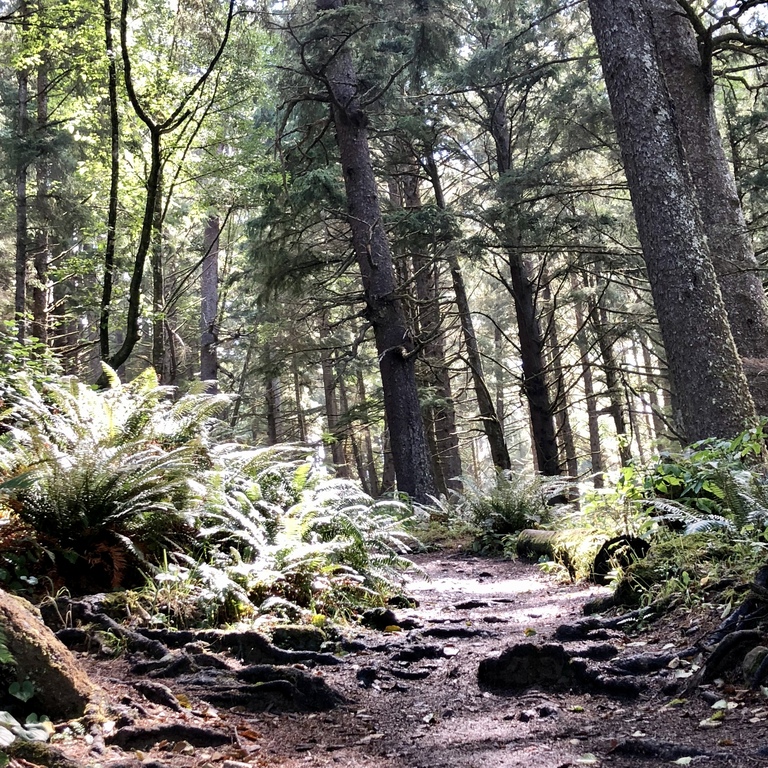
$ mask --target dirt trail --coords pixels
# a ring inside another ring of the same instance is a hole
[[[171,743],[138,755],[148,766],[243,768],[247,765],[296,767],[305,765],[398,768],[491,768],[495,766],[550,768],[587,765],[626,768],[663,765],[768,766],[768,737],[765,700],[758,694],[728,688],[724,696],[733,703],[719,726],[699,726],[713,714],[710,702],[723,694],[713,691],[709,703],[698,695],[669,707],[685,680],[686,668],[663,669],[641,678],[642,694],[629,700],[592,693],[555,693],[533,689],[512,697],[479,689],[477,674],[480,661],[520,642],[551,642],[557,626],[579,620],[583,603],[605,589],[556,583],[533,565],[453,554],[418,556],[430,579],[414,581],[409,590],[420,602],[416,609],[395,610],[400,624],[413,627],[398,633],[361,629],[350,638],[360,644],[340,665],[313,669],[350,702],[328,713],[254,714],[221,710],[217,713],[198,701],[182,715],[144,701],[145,722],[178,720],[236,731],[235,746],[173,752]],[[634,636],[615,631],[606,638],[622,654],[681,650],[719,618],[714,610],[705,608],[696,614],[678,613]],[[117,662],[87,660],[88,670],[119,700],[136,700],[138,696]],[[84,760],[84,764],[128,768],[128,755],[109,747],[101,757]],[[171,679],[165,682],[178,694]]]

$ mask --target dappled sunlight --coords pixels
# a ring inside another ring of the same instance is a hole
[[[544,591],[549,587],[546,583],[529,579],[508,579],[497,581],[455,577],[441,577],[430,581],[424,580],[409,582],[408,589],[412,592],[459,592],[467,594],[491,596],[505,594],[520,594],[540,591]]]

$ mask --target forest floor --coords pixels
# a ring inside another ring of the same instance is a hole
[[[185,691],[181,679],[162,680],[184,704],[180,711],[146,701],[134,687],[139,679],[124,658],[109,660],[83,654],[79,657],[109,705],[132,709],[135,729],[174,724],[199,727],[226,735],[225,744],[207,746],[204,739],[174,738],[171,730],[159,742],[123,750],[109,744],[109,732],[121,727],[108,719],[100,725],[107,734],[107,747],[98,738],[90,746],[80,737],[56,745],[83,766],[173,768],[245,768],[251,766],[362,768],[491,768],[495,767],[564,768],[589,765],[628,768],[668,765],[768,767],[768,702],[763,695],[736,684],[711,684],[685,692],[697,660],[672,660],[660,669],[631,676],[639,696],[613,696],[585,682],[562,690],[548,690],[546,685],[506,693],[478,684],[479,662],[517,644],[557,644],[575,655],[629,657],[673,653],[694,644],[721,622],[720,609],[706,604],[673,610],[654,623],[598,632],[583,640],[554,640],[559,625],[578,625],[584,603],[607,589],[583,584],[560,584],[534,565],[445,552],[415,557],[429,578],[417,577],[408,590],[420,603],[412,609],[395,609],[399,623],[413,628],[391,632],[352,627],[347,635],[360,649],[346,653],[338,666],[306,666],[308,673],[322,676],[347,702],[326,712],[258,713],[209,706],[199,692]]]

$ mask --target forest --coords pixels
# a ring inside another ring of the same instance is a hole
[[[768,306],[764,284],[768,236],[768,4],[762,0],[326,0],[268,3],[251,0],[0,0],[0,751],[0,764],[36,765],[25,745],[48,742],[54,731],[36,718],[85,719],[89,682],[72,671],[70,702],[47,698],[43,657],[28,656],[13,594],[34,602],[63,645],[105,658],[146,654],[132,669],[139,678],[188,675],[186,693],[141,694],[174,711],[206,687],[191,671],[221,664],[222,679],[218,706],[250,711],[333,709],[344,697],[307,672],[274,672],[282,664],[330,665],[332,652],[360,652],[343,627],[394,634],[429,621],[408,592],[420,575],[440,579],[444,553],[461,573],[510,573],[510,582],[550,578],[569,605],[585,582],[611,587],[590,604],[599,624],[520,629],[524,637],[595,642],[627,626],[700,627],[700,637],[674,657],[660,651],[637,666],[592,667],[568,647],[519,643],[478,667],[480,689],[545,687],[608,696],[639,696],[620,676],[690,668],[690,682],[655,686],[685,701],[697,685],[720,703],[735,684],[741,698],[718,707],[725,714],[768,692],[766,624],[768,521]],[[507,669],[520,652],[534,667],[568,663],[559,678],[519,681]],[[359,668],[351,684],[369,691],[400,690],[376,665]],[[666,742],[638,747],[625,753],[678,762],[720,752],[675,753]],[[217,735],[178,725],[172,743],[213,746]],[[237,646],[244,669],[200,658]],[[499,593],[465,624],[498,621]],[[437,654],[444,661],[456,655],[460,627]],[[144,734],[115,736],[143,751],[152,740]],[[476,765],[460,750],[445,765]],[[267,686],[246,700],[236,687]],[[87,662],[92,679],[114,674]],[[761,764],[751,752],[733,765]],[[262,655],[242,656],[248,642]]]

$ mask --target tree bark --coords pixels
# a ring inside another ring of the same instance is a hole
[[[439,274],[435,260],[421,253],[413,253],[413,262],[417,300],[418,335],[423,348],[420,368],[424,385],[435,392],[437,402],[428,406],[430,426],[434,437],[433,455],[437,481],[440,492],[446,495],[449,489],[460,489],[462,470],[450,373],[446,360],[445,338],[439,302]],[[417,175],[406,176],[404,199],[407,208],[421,209],[422,205]]]
[[[379,484],[373,448],[373,444],[370,427],[370,419],[368,413],[369,406],[366,392],[365,383],[362,370],[358,367],[356,375],[357,393],[358,406],[363,414],[362,422],[363,432],[363,451],[367,477],[372,496],[378,496],[380,492]]]
[[[629,3],[619,0],[588,0],[594,28],[653,297],[679,411],[678,418],[686,440],[693,441],[713,436],[731,437],[755,421],[755,410],[731,333],[694,194],[692,182],[674,118],[674,110],[662,76],[646,0]]]
[[[332,37],[325,40],[333,46],[333,54],[324,68],[324,78],[330,100],[346,191],[349,222],[353,246],[361,273],[366,303],[366,314],[373,327],[379,359],[385,406],[398,488],[419,502],[428,502],[435,489],[427,441],[421,414],[414,368],[414,345],[407,327],[403,305],[398,296],[389,244],[383,225],[368,141],[367,117],[360,103],[356,72],[349,47],[336,48],[340,41]],[[342,0],[317,0],[318,18],[343,6]]]
[[[48,123],[48,71],[47,52],[43,51],[38,65],[36,103],[37,110],[36,129],[38,148],[36,167],[36,183],[35,206],[38,219],[33,258],[35,277],[32,289],[32,321],[31,334],[44,344],[48,345],[49,311],[51,303],[51,289],[49,281],[49,268],[51,260],[50,234],[51,228],[51,208],[50,204],[51,186],[51,162],[50,151],[46,141],[49,128]]]
[[[201,381],[209,382],[206,390],[212,394],[217,393],[218,365],[217,351],[218,333],[218,266],[220,227],[220,219],[216,216],[210,216],[206,222],[203,245],[204,251],[201,272],[201,322],[200,375]]]
[[[762,281],[735,182],[718,129],[710,61],[703,61],[692,25],[682,13],[677,0],[652,0],[650,5],[659,57],[674,109],[675,120],[685,152],[714,267],[723,298],[735,344],[740,355],[747,358],[768,358],[768,313]],[[751,391],[759,414],[768,416],[768,403],[761,388],[755,387]]]
[[[29,129],[28,121],[29,75],[27,68],[22,68],[17,73],[18,93],[17,116],[17,154],[15,174],[15,203],[16,225],[15,250],[15,292],[14,309],[17,337],[18,341],[23,343],[26,337],[26,315],[28,244],[28,150],[27,146]],[[18,7],[22,22],[22,42],[26,36],[29,26],[27,3],[23,0]]]
[[[631,439],[627,432],[625,416],[626,407],[619,367],[613,347],[613,341],[610,336],[611,332],[606,309],[600,305],[596,305],[591,308],[591,315],[603,364],[602,368],[610,404],[608,411],[614,423],[621,466],[625,467],[631,465],[632,459],[630,443]]]
[[[344,445],[344,440],[338,426],[339,418],[339,406],[337,394],[336,374],[334,368],[334,361],[330,350],[323,349],[321,353],[321,362],[323,386],[324,391],[328,441],[330,445],[332,462],[336,470],[337,475],[341,477],[349,477],[349,472]],[[330,332],[324,322],[323,334],[324,338],[328,338]]]
[[[587,410],[592,482],[595,488],[604,488],[604,466],[599,429],[599,418],[590,353],[590,345],[586,336],[587,329],[585,304],[578,296],[574,304],[574,310],[578,330],[575,339],[580,358],[582,373],[582,378]],[[572,272],[571,277],[571,285],[575,292],[579,288],[576,276]]]
[[[100,358],[105,361],[109,359],[110,353],[109,327],[114,278],[116,233],[117,225],[120,159],[119,154],[119,125],[116,56],[114,48],[111,0],[103,0],[105,43],[107,57],[110,140],[110,182],[104,263],[104,270],[99,325],[99,338]]]
[[[507,220],[502,227],[502,232],[509,270],[509,288],[513,296],[518,332],[523,373],[523,392],[529,404],[533,441],[539,471],[548,476],[554,476],[560,473],[553,405],[549,394],[544,353],[544,340],[535,300],[535,283],[520,247],[521,237],[519,229],[514,219],[514,201],[502,192],[500,184],[498,195],[500,200],[508,205],[510,209]],[[480,94],[486,106],[488,127],[496,148],[496,163],[499,181],[512,170],[509,120],[506,113],[506,97],[500,85],[494,89]]]
[[[557,430],[556,434],[559,446],[558,454],[561,471],[565,471],[569,476],[575,478],[578,474],[578,465],[573,432],[570,419],[570,409],[568,399],[568,387],[562,362],[563,349],[561,348],[558,330],[558,322],[550,288],[548,283],[543,286],[542,295],[544,300],[550,307],[550,315],[548,323],[549,337],[549,346],[551,350],[551,365],[556,395],[554,399],[553,406]]]
[[[467,293],[459,260],[454,247],[448,247],[447,256],[466,354],[482,426],[490,447],[492,462],[497,469],[506,470],[511,469],[511,461],[505,441],[503,430],[495,409],[492,397],[485,380],[481,355],[475,331]],[[430,155],[426,158],[425,165],[433,187],[437,206],[444,210],[446,205],[439,174],[434,158]]]
[[[161,384],[169,384],[168,369],[165,358],[165,338],[166,316],[164,277],[163,248],[163,169],[161,164],[157,180],[157,189],[154,198],[154,208],[151,221],[151,243],[150,258],[152,281],[152,362]]]

